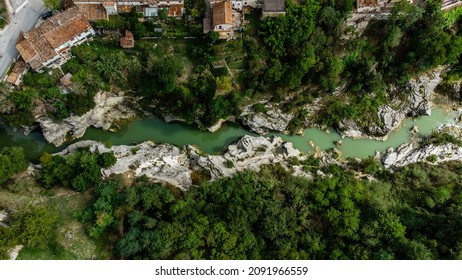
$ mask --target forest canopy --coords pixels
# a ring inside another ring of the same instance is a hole
[[[459,215],[461,202],[461,164],[455,164],[439,167],[421,164],[405,167],[394,174],[384,170],[373,161],[366,161],[354,168],[374,174],[379,179],[371,181],[356,178],[354,172],[345,170],[335,165],[323,169],[329,176],[315,176],[313,181],[294,176],[278,166],[264,168],[260,173],[246,172],[195,187],[184,193],[175,192],[158,184],[153,184],[141,178],[132,187],[125,187],[117,180],[103,181],[96,187],[94,201],[83,215],[83,220],[90,223],[89,234],[95,239],[114,240],[115,257],[125,259],[460,259],[462,255],[462,222]]]

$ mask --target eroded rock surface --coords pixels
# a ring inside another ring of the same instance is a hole
[[[445,68],[441,67],[431,73],[423,75],[410,81],[402,88],[391,87],[389,95],[394,96],[388,104],[381,106],[378,111],[378,116],[379,122],[368,122],[366,127],[357,123],[356,121],[346,120],[340,123],[338,129],[342,137],[361,138],[366,138],[382,140],[386,140],[389,133],[399,127],[404,120],[409,116],[414,117],[431,114],[431,99],[436,87],[442,80],[442,74]]]
[[[462,148],[456,145],[451,143],[439,146],[435,145],[429,145],[425,147],[420,147],[414,143],[404,144],[396,149],[389,149],[382,157],[382,162],[385,168],[400,167],[414,163],[421,162],[428,162],[436,164],[443,162],[457,160],[462,162]]]
[[[109,130],[115,121],[134,118],[138,115],[138,111],[135,109],[136,105],[125,96],[112,93],[101,92],[96,94],[94,98],[95,102],[95,107],[83,115],[81,116],[72,116],[67,118],[60,122],[56,123],[43,112],[36,113],[35,118],[41,127],[46,140],[56,146],[59,146],[65,142],[69,138],[74,139],[82,137],[86,131],[87,128],[92,126],[97,128],[101,128],[104,130]]]
[[[292,157],[304,158],[301,152],[293,148],[292,143],[283,141],[280,137],[274,137],[268,138],[262,137],[244,136],[234,144],[230,145],[222,155],[203,155],[196,147],[188,146],[182,149],[170,144],[156,144],[149,141],[133,146],[120,145],[108,148],[101,143],[94,141],[81,141],[70,146],[58,154],[64,156],[73,152],[82,147],[89,147],[91,152],[113,152],[117,159],[116,164],[110,168],[102,170],[102,174],[106,177],[112,174],[122,174],[126,172],[134,172],[135,177],[145,175],[155,181],[167,182],[183,189],[189,188],[192,183],[191,175],[195,171],[209,171],[212,181],[227,176],[231,176],[237,172],[247,170],[259,171],[262,165],[279,163],[288,168],[288,159]],[[294,172],[300,176],[309,177],[309,174],[298,168],[294,168]]]

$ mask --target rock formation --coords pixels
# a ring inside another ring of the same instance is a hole
[[[96,94],[94,98],[95,102],[95,107],[83,115],[81,116],[72,116],[67,118],[60,122],[56,123],[44,113],[35,115],[35,118],[41,127],[46,140],[56,146],[59,146],[65,142],[69,138],[74,139],[82,137],[85,133],[87,128],[91,126],[106,130],[110,129],[114,122],[119,120],[136,118],[138,114],[134,102],[130,102],[129,98],[111,93],[100,92]]]
[[[342,137],[361,138],[367,138],[381,140],[386,140],[389,133],[395,129],[409,116],[416,117],[420,115],[431,115],[431,98],[437,85],[442,81],[442,73],[445,68],[441,67],[431,73],[423,75],[418,78],[409,81],[405,86],[400,88],[392,87],[388,94],[393,97],[388,104],[381,106],[378,111],[378,118],[381,123],[368,123],[368,127],[363,127],[356,122],[351,120],[346,120],[340,123],[338,129]]]
[[[210,174],[211,180],[227,176],[231,176],[237,172],[247,170],[259,171],[262,165],[279,163],[288,168],[288,159],[292,157],[305,158],[300,152],[292,147],[292,143],[283,141],[280,137],[274,137],[268,138],[262,137],[244,136],[234,144],[230,145],[222,155],[204,155],[196,148],[190,145],[182,149],[170,144],[156,144],[149,141],[133,146],[114,146],[109,148],[96,141],[81,141],[71,145],[58,154],[64,156],[81,147],[89,147],[91,152],[113,152],[117,159],[115,165],[108,169],[103,169],[102,174],[106,177],[112,174],[122,174],[126,172],[134,172],[135,177],[145,175],[155,181],[166,182],[186,190],[192,183],[191,174],[196,171],[205,171]],[[311,176],[300,168],[294,167],[294,173],[301,176]]]

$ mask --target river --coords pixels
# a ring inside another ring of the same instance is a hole
[[[36,161],[44,151],[52,153],[60,151],[70,144],[82,140],[93,140],[100,141],[108,145],[130,145],[148,140],[158,143],[170,143],[182,147],[189,144],[196,145],[206,153],[219,153],[228,145],[245,135],[256,135],[235,124],[226,124],[218,131],[213,133],[201,131],[192,126],[181,123],[166,123],[159,119],[144,119],[134,121],[130,125],[115,132],[104,131],[94,128],[89,128],[83,138],[69,142],[57,148],[47,143],[43,136],[40,132],[33,132],[27,136],[8,127],[0,127],[0,147],[9,146],[22,146],[29,160]],[[433,129],[442,124],[453,122],[454,115],[442,109],[433,109],[431,116],[422,116],[414,120],[408,118],[398,130],[391,132],[387,141],[381,141],[362,139],[354,139],[348,138],[342,139],[343,145],[337,148],[341,151],[343,157],[350,157],[365,158],[372,155],[377,151],[383,151],[390,147],[396,147],[410,141],[410,130],[414,124],[419,127],[419,133],[426,135],[430,134]],[[268,136],[275,135],[293,143],[294,147],[302,151],[308,152],[314,149],[307,143],[311,141],[324,150],[336,147],[334,142],[341,139],[340,135],[332,129],[329,133],[319,129],[306,129],[303,136],[291,136],[280,133],[269,133]]]

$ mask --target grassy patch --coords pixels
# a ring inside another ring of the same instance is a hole
[[[44,205],[53,211],[57,214],[54,237],[50,239],[46,245],[42,247],[24,247],[18,255],[18,259],[28,260],[43,259],[49,260],[64,259],[106,259],[111,257],[108,249],[103,245],[102,241],[93,241],[87,236],[85,228],[76,215],[84,210],[91,197],[89,193],[84,194],[65,189],[54,189],[50,191],[45,191],[41,188],[37,187],[34,181],[23,173],[4,187],[0,189],[0,207],[15,212],[30,205]]]

